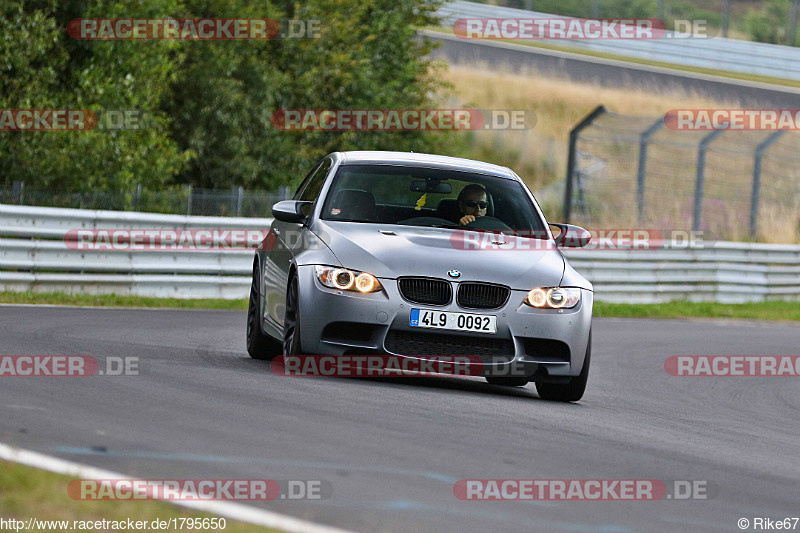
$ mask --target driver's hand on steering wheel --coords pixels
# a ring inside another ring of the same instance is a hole
[[[466,225],[476,220],[476,217],[473,215],[465,215],[459,220],[460,225]]]

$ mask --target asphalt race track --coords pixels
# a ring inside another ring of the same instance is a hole
[[[46,355],[139,356],[141,375],[121,377],[0,377],[0,442],[139,477],[155,479],[250,478],[326,480],[332,488],[331,498],[315,501],[274,501],[258,505],[279,512],[355,531],[558,531],[583,532],[684,531],[738,531],[738,519],[800,517],[800,377],[671,377],[663,369],[669,355],[798,355],[800,328],[791,324],[721,321],[595,320],[592,371],[585,400],[574,405],[540,401],[532,384],[520,390],[491,386],[480,378],[411,378],[388,380],[280,377],[271,372],[269,364],[248,358],[244,348],[245,312],[213,311],[119,310],[20,306],[0,306],[0,353],[7,355]],[[680,501],[459,501],[452,487],[458,479],[501,479],[505,478],[707,480],[713,492],[711,499]]]

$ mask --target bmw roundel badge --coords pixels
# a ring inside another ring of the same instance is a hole
[[[452,277],[453,278],[458,278],[461,276],[461,272],[457,270],[453,269],[453,270],[448,271],[448,276]]]

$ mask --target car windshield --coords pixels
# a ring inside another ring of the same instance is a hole
[[[340,165],[324,203],[321,215],[322,220],[497,231],[512,232],[528,237],[547,238],[543,221],[520,183],[515,180],[477,173],[410,166],[372,165]]]

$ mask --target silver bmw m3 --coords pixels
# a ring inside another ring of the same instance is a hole
[[[322,355],[383,354],[422,359],[443,356],[469,356],[490,384],[520,386],[534,381],[540,398],[575,402],[584,395],[590,364],[593,285],[569,266],[559,247],[586,245],[591,235],[581,227],[547,223],[536,201],[518,175],[508,168],[471,160],[415,153],[356,151],[330,154],[321,160],[300,185],[293,199],[274,204],[272,228],[255,255],[247,325],[247,349],[254,359],[272,359],[279,355],[318,354]]]

